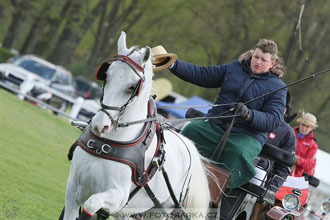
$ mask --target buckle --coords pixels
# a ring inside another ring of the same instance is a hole
[[[166,118],[159,114],[156,115],[157,121],[158,121],[160,125],[164,125],[166,122]]]
[[[162,165],[159,163],[160,158],[158,157],[154,157],[152,161],[152,165],[157,167],[158,170],[161,170]]]

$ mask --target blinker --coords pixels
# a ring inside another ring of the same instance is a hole
[[[137,72],[137,70],[142,72],[143,74],[144,72],[144,68],[129,57],[124,55],[118,55],[118,54],[114,56],[114,58],[108,60],[103,62],[99,67],[96,73],[96,79],[99,80],[106,80],[106,72],[111,64],[110,62],[118,60],[123,62],[129,65],[129,66],[135,73],[137,75],[143,80],[144,80],[144,77],[141,77]]]
[[[106,78],[106,72],[110,65],[110,62],[109,64],[106,60],[106,62],[104,62],[101,64],[100,65],[96,73],[96,79],[98,80],[102,80],[103,82]]]

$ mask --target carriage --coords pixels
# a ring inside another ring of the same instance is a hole
[[[126,35],[123,31],[118,41],[118,55],[102,63],[97,72],[97,78],[104,81],[103,92],[101,100],[101,108],[89,124],[77,124],[84,128],[81,135],[71,148],[68,156],[72,161],[66,192],[65,206],[59,219],[70,220],[85,220],[92,219],[95,215],[99,219],[106,219],[110,216],[116,219],[248,219],[257,198],[262,199],[273,205],[276,195],[263,187],[265,175],[236,189],[225,190],[231,174],[218,168],[209,160],[201,156],[193,143],[188,139],[166,125],[166,120],[158,114],[154,99],[151,94],[153,72],[152,68],[150,48],[126,47]],[[263,154],[272,161],[279,161],[291,166],[293,161],[292,155],[272,146],[263,146]],[[80,207],[84,207],[79,215]]]

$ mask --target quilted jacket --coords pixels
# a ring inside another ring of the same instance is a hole
[[[208,111],[207,116],[215,116],[223,113],[234,107],[235,103],[240,102],[244,103],[253,99],[282,87],[285,85],[276,73],[271,71],[261,74],[253,74],[250,68],[251,54],[240,60],[235,60],[227,64],[204,66],[195,65],[178,59],[170,69],[173,74],[186,81],[202,87],[213,88],[221,88],[221,89],[214,104],[228,104],[230,105],[213,107]],[[246,134],[253,137],[259,141],[262,146],[267,141],[267,134],[275,130],[283,119],[287,89],[283,89],[259,99],[248,104],[250,116],[249,122],[240,118],[239,117],[232,130],[232,131]],[[233,118],[220,118],[213,121],[217,124],[228,126]],[[230,112],[225,115],[232,115],[234,112]]]

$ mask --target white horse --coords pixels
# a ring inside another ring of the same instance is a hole
[[[153,74],[151,61],[152,57],[150,47],[140,49],[133,47],[126,49],[126,35],[123,31],[118,41],[118,55],[110,61],[99,67],[97,78],[105,80],[102,103],[102,109],[96,114],[87,128],[92,135],[86,144],[81,144],[75,149],[67,185],[65,204],[64,220],[74,220],[78,215],[79,206],[85,207],[79,219],[91,219],[96,212],[101,209],[118,219],[123,219],[132,213],[148,213],[145,218],[154,219],[159,219],[162,209],[152,209],[156,203],[150,198],[150,194],[145,186],[154,194],[159,204],[167,212],[175,207],[175,203],[170,194],[164,177],[161,168],[157,169],[151,180],[146,174],[158,163],[163,163],[162,166],[166,172],[175,197],[188,211],[192,219],[206,219],[210,198],[210,192],[208,186],[207,174],[200,155],[198,151],[192,142],[180,134],[168,129],[164,129],[161,135],[158,121],[151,122],[154,118],[150,101]],[[152,136],[143,152],[143,156],[132,158],[141,158],[142,166],[138,166],[139,161],[131,162],[119,151],[122,149],[132,153],[128,146],[140,138],[148,124],[154,124],[154,129],[158,135],[148,135],[142,137]],[[96,152],[90,153],[97,144],[93,142],[97,139],[106,140]],[[135,123],[123,128],[124,122],[133,122],[150,118],[149,122]],[[118,156],[110,155],[98,158],[97,154],[108,153],[115,150]],[[165,160],[156,157],[163,146]],[[136,191],[135,195],[129,200],[131,191]],[[161,146],[160,139],[163,135],[165,142]],[[108,144],[107,140],[118,144],[118,146]]]

